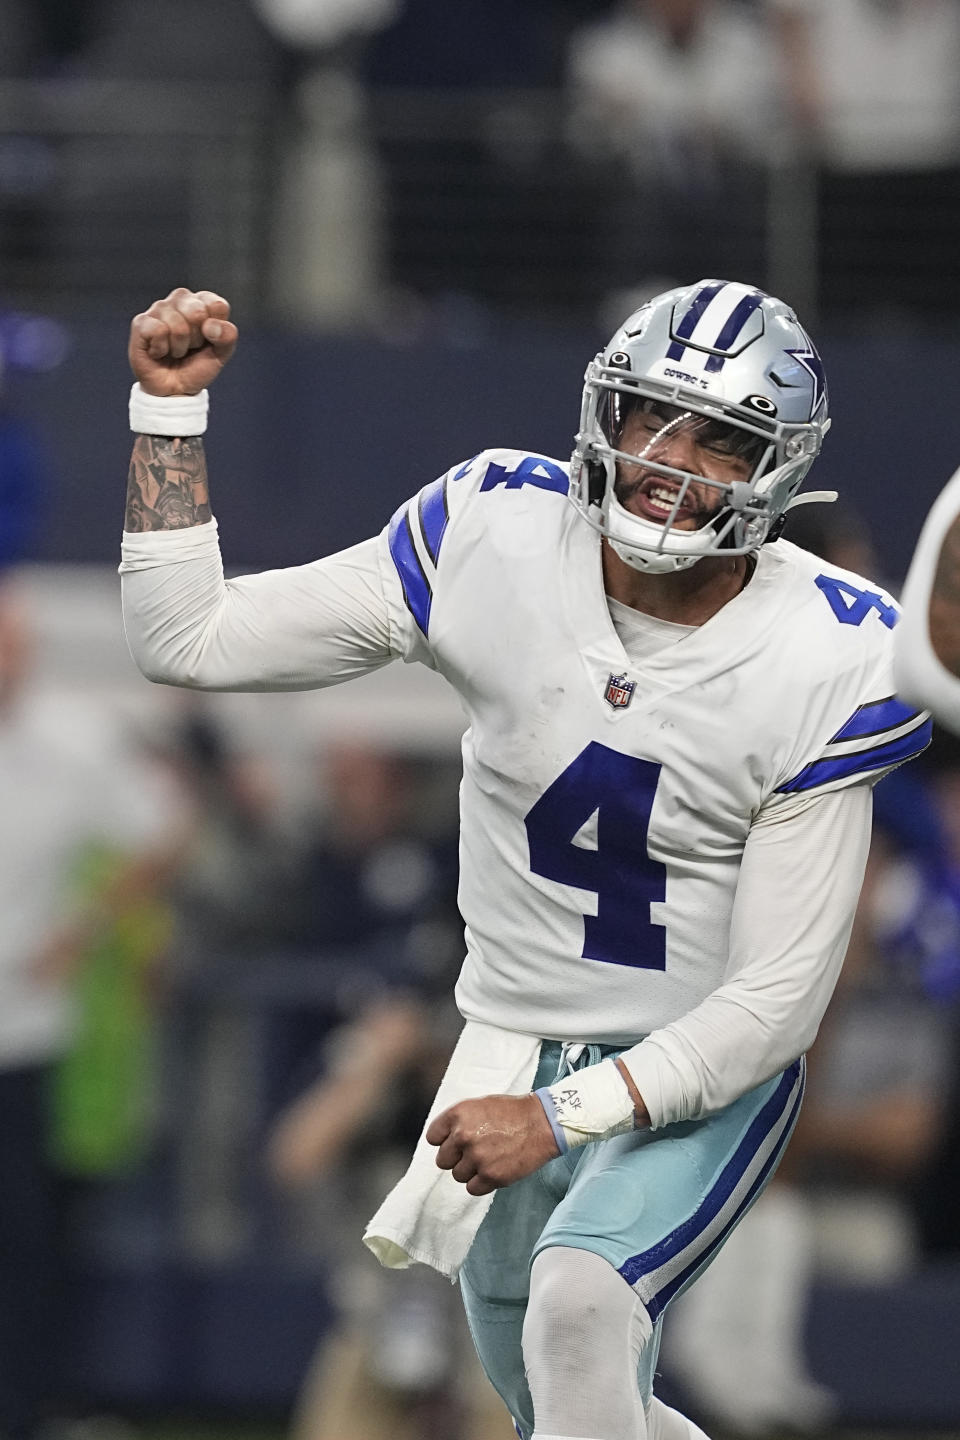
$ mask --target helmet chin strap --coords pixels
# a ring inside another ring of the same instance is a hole
[[[668,574],[687,569],[712,551],[709,527],[693,532],[683,532],[689,548],[677,550],[658,549],[658,541],[662,542],[670,533],[669,529],[641,519],[625,509],[617,499],[615,492],[611,490],[608,494],[607,522],[609,527],[611,513],[619,512],[621,519],[621,534],[615,537],[607,528],[606,537],[614,551],[625,564],[642,573],[653,574]],[[623,522],[638,531],[637,539],[633,540],[623,533]],[[647,544],[643,543],[643,530],[648,531]]]
[[[614,539],[608,535],[607,539],[612,549],[623,562],[631,568],[649,574],[665,574],[687,569],[703,557],[699,554],[691,555],[682,555],[651,552],[641,553]]]

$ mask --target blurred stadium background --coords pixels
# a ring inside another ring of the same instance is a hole
[[[452,894],[459,708],[434,677],[391,669],[338,694],[198,699],[151,689],[124,650],[115,574],[127,458],[125,345],[129,317],[179,283],[227,295],[243,341],[216,391],[208,449],[225,557],[238,570],[302,562],[370,535],[426,480],[491,443],[569,454],[584,364],[630,307],[669,284],[715,274],[751,280],[791,301],[821,345],[835,419],[817,479],[843,496],[835,513],[788,534],[897,590],[928,504],[960,460],[960,2],[954,0],[164,0],[0,0],[0,765],[6,786],[4,915],[26,909],[18,862],[42,873],[55,908],[0,943],[0,1096],[39,1079],[42,1118],[0,1099],[10,1207],[0,1214],[0,1349],[20,1356],[7,1413],[0,1357],[0,1437],[306,1439],[509,1435],[462,1378],[470,1368],[442,1294],[380,1283],[354,1257],[363,1221],[412,1133],[455,1024],[448,998],[458,959]],[[776,1200],[664,1353],[664,1387],[720,1434],[960,1432],[960,1126],[957,998],[960,993],[960,754],[943,735],[909,781],[880,787],[877,840],[850,972],[813,1057],[809,1119]],[[35,1044],[16,1031],[25,973],[42,976],[50,1024]],[[377,1058],[348,1123],[335,1122],[358,1042]],[[110,820],[84,826],[72,775],[111,795]]]

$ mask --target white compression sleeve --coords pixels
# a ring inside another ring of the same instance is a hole
[[[895,632],[894,672],[898,691],[904,698],[931,710],[937,720],[960,734],[960,680],[943,665],[934,651],[930,636],[929,613],[932,588],[945,538],[953,522],[960,513],[960,474],[959,470],[946,485],[927,516],[912,559],[902,596],[902,616]]]
[[[869,847],[872,804],[869,788],[859,785],[775,809],[751,829],[743,856],[730,933],[730,954],[725,982],[687,1015],[648,1036],[621,1056],[647,1106],[653,1128],[715,1112],[780,1071],[810,1047],[831,995],[846,951]]]
[[[523,1330],[523,1353],[536,1424],[534,1440],[547,1440],[548,1436],[574,1440],[643,1440],[646,1430],[644,1406],[636,1378],[641,1350],[652,1339],[652,1322],[635,1292],[607,1261],[589,1251],[555,1246],[543,1251],[533,1260],[529,1298]]]
[[[214,690],[303,689],[338,683],[382,666],[397,655],[391,643],[391,625],[379,567],[379,542],[375,538],[311,564],[224,580],[215,520],[184,530],[124,534],[121,569],[124,621],[129,648],[144,675],[162,683]]]

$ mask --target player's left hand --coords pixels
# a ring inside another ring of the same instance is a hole
[[[531,1173],[560,1153],[542,1105],[534,1094],[519,1096],[494,1095],[461,1101],[434,1117],[426,1132],[427,1142],[438,1147],[437,1165],[452,1172],[453,1178],[464,1185],[470,1195],[481,1196],[508,1185]]]

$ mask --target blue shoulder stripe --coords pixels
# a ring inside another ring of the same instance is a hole
[[[389,548],[401,582],[405,601],[422,633],[426,638],[433,596],[431,586],[415,548],[408,513],[409,505],[405,504],[398,509],[391,520],[388,533]]]
[[[421,490],[415,500],[400,507],[391,520],[388,533],[389,549],[401,582],[405,601],[423,634],[427,636],[433,598],[432,578],[449,521],[447,497],[447,477],[443,476]],[[416,545],[413,532],[414,513],[427,560],[422,560]]]
[[[462,464],[452,477],[455,482],[460,480],[466,476],[474,462],[482,451],[478,453]]]
[[[881,700],[860,706],[845,724],[832,738],[831,743],[858,738],[863,738],[896,728],[918,718],[921,713],[895,696],[890,696]]]
[[[442,477],[421,490],[418,500],[418,511],[421,529],[427,550],[431,560],[436,565],[449,518],[446,491],[446,477]]]
[[[867,773],[903,762],[922,752],[930,743],[932,736],[932,721],[928,719],[921,725],[897,739],[864,751],[818,760],[806,766],[794,779],[779,787],[776,793],[796,793],[861,773]]]

